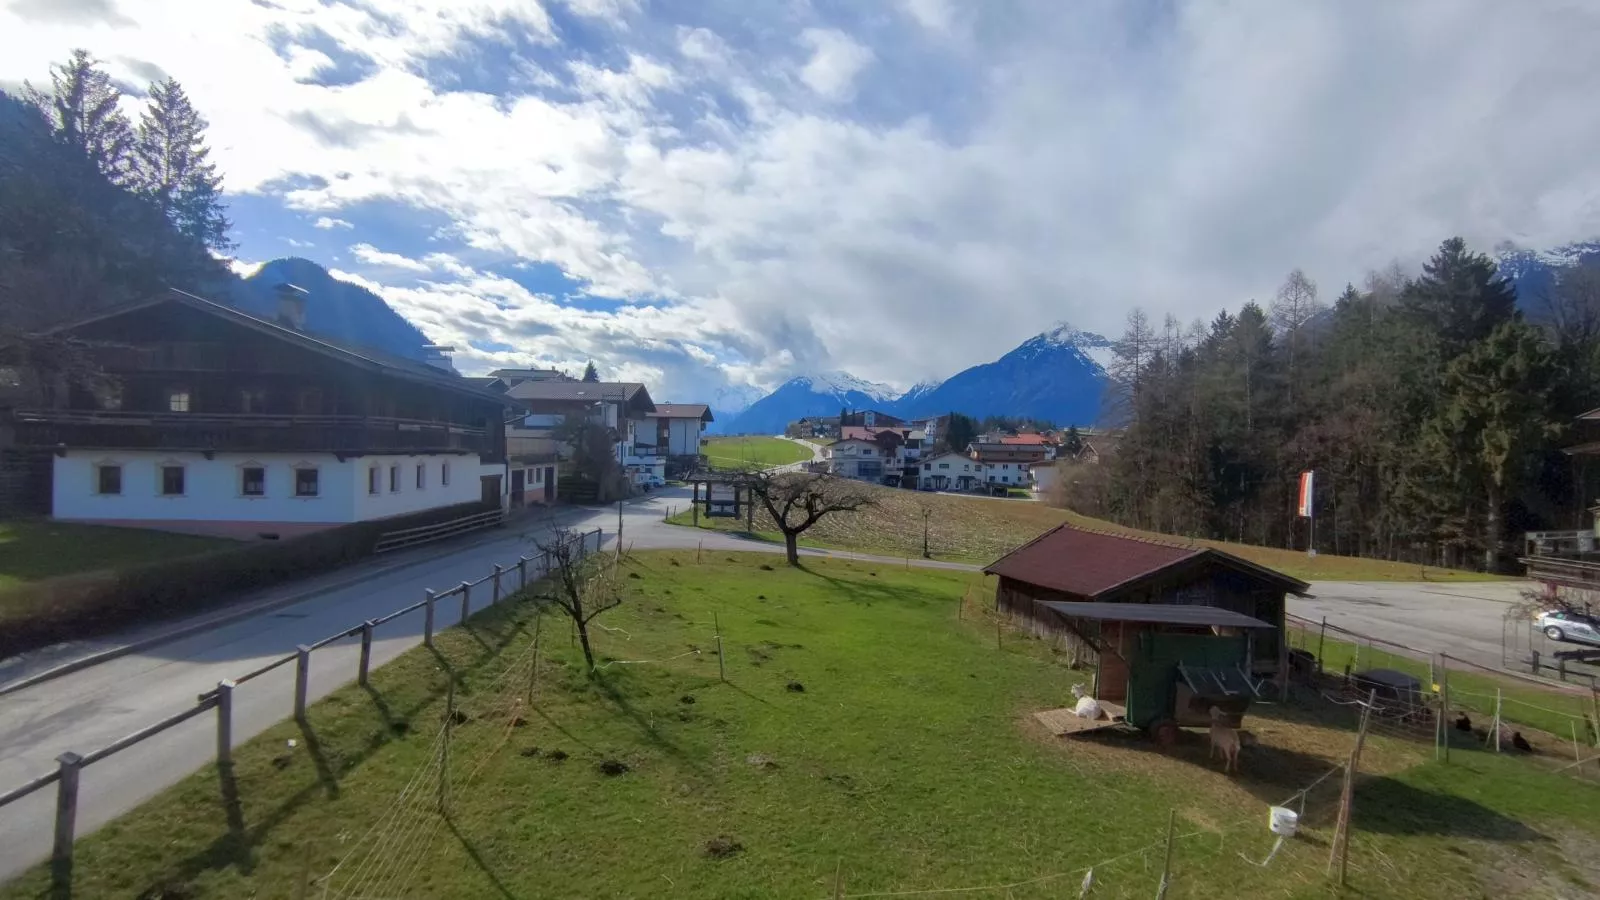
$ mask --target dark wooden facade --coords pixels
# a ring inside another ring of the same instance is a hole
[[[506,401],[457,377],[414,361],[341,346],[195,298],[177,296],[97,318],[65,330],[68,335],[91,344],[91,355],[108,377],[104,389],[74,388],[42,392],[47,403],[10,410],[14,442],[20,446],[73,448],[332,452],[344,455],[451,452],[476,455],[486,462],[504,461]]]

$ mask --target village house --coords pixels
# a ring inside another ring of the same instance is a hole
[[[903,427],[907,425],[905,420],[887,413],[875,410],[842,410],[839,423],[840,427],[859,426],[875,428],[892,427]]]
[[[338,525],[379,519],[474,502],[502,505],[508,498],[504,422],[516,402],[468,382],[447,368],[305,334],[305,291],[283,284],[276,323],[178,291],[55,329],[52,334],[79,339],[109,380],[102,390],[60,389],[41,393],[38,405],[18,405],[9,414],[15,446],[51,449],[49,511],[57,519],[239,537],[288,537]]]
[[[656,446],[659,454],[665,457],[674,477],[698,467],[701,456],[701,448],[705,426],[715,420],[708,404],[657,403],[654,411],[646,415],[656,424]]]
[[[919,460],[917,464],[918,479],[915,485],[922,490],[945,491],[971,491],[979,488],[987,482],[983,464],[976,461],[966,454],[945,452]]]
[[[820,439],[835,438],[839,436],[840,424],[839,417],[822,417],[812,416],[802,418],[790,423],[786,426],[785,433],[786,437],[805,439]]]
[[[658,452],[659,431],[655,419],[649,417],[656,407],[643,383],[529,380],[519,382],[508,389],[505,396],[519,401],[529,412],[506,429],[509,452],[559,452],[563,460],[570,459],[563,438],[563,427],[575,417],[610,429],[617,462],[633,485],[642,485],[651,477],[664,481],[666,454]]]
[[[899,475],[902,465],[895,451],[886,452],[875,441],[849,437],[824,447],[823,454],[830,473],[839,477],[881,484],[886,475]]]

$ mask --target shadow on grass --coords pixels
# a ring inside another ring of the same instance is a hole
[[[1396,835],[1422,835],[1461,837],[1500,842],[1524,842],[1549,840],[1544,834],[1475,800],[1454,794],[1430,790],[1388,777],[1359,778],[1354,791],[1354,814],[1361,830]]]
[[[595,677],[594,683],[604,697],[623,715],[637,725],[646,742],[684,765],[697,774],[705,774],[701,765],[678,745],[660,731],[651,719],[634,706],[613,681],[615,677],[601,673]]]
[[[384,727],[376,734],[363,734],[364,725],[330,729],[337,743],[359,745],[359,749],[337,756],[340,764],[337,772],[326,753],[323,742],[307,723],[298,723],[316,768],[317,779],[290,794],[253,824],[245,822],[243,811],[244,798],[232,771],[218,772],[227,831],[205,846],[168,866],[164,872],[151,878],[144,896],[180,896],[175,892],[205,872],[236,866],[247,875],[254,868],[254,850],[268,841],[294,814],[313,799],[338,797],[340,775],[354,770],[399,737],[394,725],[412,720],[420,711],[445,699],[448,682],[443,679],[426,689],[417,700],[397,716],[380,692],[368,685],[366,690]],[[453,680],[479,671],[496,660],[521,630],[515,626],[500,630],[505,638],[459,669],[435,648],[430,648],[437,662]]]
[[[457,839],[463,849],[479,869],[492,884],[499,896],[508,900],[513,900],[514,896],[507,886],[490,867],[475,847],[459,829],[451,816],[445,815],[445,822],[452,835]]]

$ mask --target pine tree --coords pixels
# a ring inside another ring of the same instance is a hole
[[[109,75],[98,67],[98,63],[85,49],[75,49],[70,60],[51,69],[51,90],[47,93],[25,83],[26,98],[44,114],[59,139],[83,153],[103,175],[116,183],[125,183],[128,176],[133,143],[133,132],[128,119],[119,108],[121,93],[112,83]]]
[[[598,383],[600,379],[599,375],[594,363],[588,362],[582,377],[581,381],[587,383]]]
[[[1424,276],[1407,285],[1400,298],[1399,307],[1412,324],[1438,334],[1445,360],[1453,359],[1473,343],[1484,339],[1500,325],[1516,317],[1516,291],[1498,275],[1495,264],[1486,256],[1468,251],[1462,238],[1454,237],[1443,242],[1439,250],[1424,267]]]
[[[170,79],[151,86],[149,103],[140,120],[134,142],[132,180],[136,190],[151,200],[178,230],[216,252],[225,252],[233,246],[227,235],[230,225],[221,202],[221,178],[203,140],[207,122],[195,109],[179,83]]]

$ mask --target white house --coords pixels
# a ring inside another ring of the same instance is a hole
[[[825,447],[823,453],[830,472],[840,477],[877,483],[887,474],[900,474],[900,461],[895,453],[886,454],[875,442],[858,439],[845,439]]]
[[[919,489],[942,491],[946,490],[963,491],[974,489],[986,483],[988,479],[984,465],[963,454],[952,452],[946,452],[920,460],[918,485]]]
[[[303,333],[304,291],[282,290],[280,321],[275,323],[179,292],[98,315],[55,332],[84,341],[113,385],[103,392],[63,391],[38,408],[15,408],[10,415],[17,445],[52,448],[51,514],[58,519],[241,537],[283,536],[471,502],[504,503],[506,493],[503,423],[509,401],[440,368]]]
[[[617,462],[636,486],[650,478],[665,479],[665,454],[658,451],[656,421],[649,416],[656,406],[642,383],[583,382],[546,379],[527,379],[508,387],[506,396],[521,402],[530,412],[508,428],[507,437],[514,460],[524,445],[533,452],[562,451],[564,447],[557,439],[558,426],[572,417],[581,417],[610,429],[614,437]]]
[[[715,420],[707,404],[657,403],[653,412],[645,414],[655,423],[656,429],[655,443],[659,453],[668,456],[699,456],[704,426]]]

